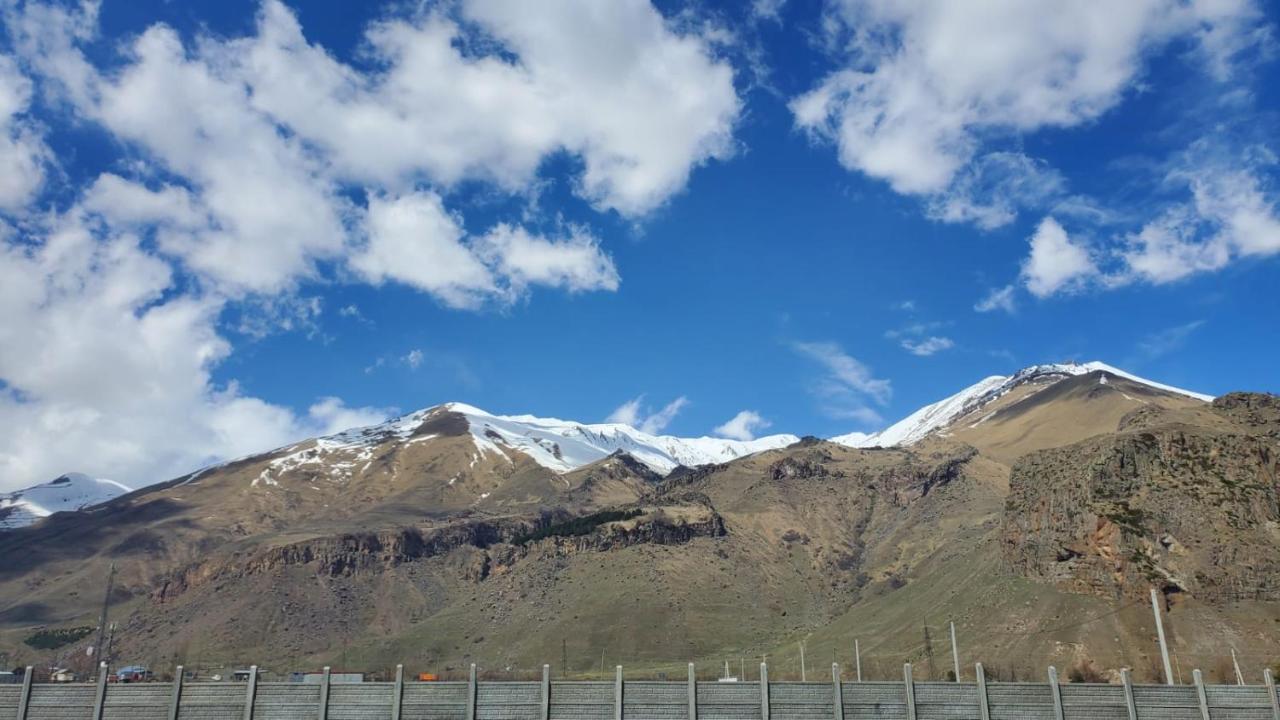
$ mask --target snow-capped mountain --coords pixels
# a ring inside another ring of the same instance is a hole
[[[111,480],[95,478],[79,473],[68,473],[49,482],[0,496],[0,530],[14,529],[32,524],[56,512],[74,511],[100,504],[132,491],[130,487]]]
[[[625,424],[611,423],[592,424],[528,415],[495,415],[465,403],[452,402],[401,416],[381,424],[354,429],[316,439],[314,448],[303,450],[306,462],[318,462],[318,455],[339,454],[352,457],[347,464],[366,460],[359,450],[396,438],[409,442],[428,440],[433,436],[420,434],[419,428],[430,419],[443,413],[460,416],[465,420],[479,456],[493,455],[509,459],[508,451],[520,451],[539,464],[557,473],[564,473],[604,458],[617,451],[626,452],[660,474],[666,474],[679,465],[692,466],[720,463],[758,452],[787,446],[800,440],[797,436],[788,434],[773,435],[745,441],[711,437],[685,438],[648,434]],[[282,467],[290,463],[291,454],[274,462]]]
[[[1161,390],[1208,402],[1213,400],[1213,396],[1181,389],[1142,378],[1104,363],[1095,361],[1086,363],[1070,363],[1037,365],[1026,368],[1010,376],[990,376],[947,398],[923,407],[896,423],[878,432],[870,434],[856,432],[831,438],[831,441],[853,447],[887,447],[909,445],[998,399],[1014,388],[1032,381],[1049,381],[1101,371]]]

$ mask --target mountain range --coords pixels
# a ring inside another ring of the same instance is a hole
[[[1100,363],[1043,365],[985,379],[875,434],[822,439],[777,435],[751,441],[655,436],[621,424],[586,424],[527,416],[496,416],[458,402],[234,460],[0,535],[0,649],[28,661],[39,653],[22,641],[36,631],[94,625],[110,564],[117,566],[111,613],[122,623],[115,647],[122,660],[212,667],[254,661],[280,668],[327,663],[371,668],[402,661],[447,671],[476,660],[486,667],[528,668],[560,658],[577,673],[614,661],[654,669],[685,662],[768,655],[789,668],[801,640],[813,657],[846,658],[856,638],[871,673],[914,659],[940,677],[948,663],[932,659],[948,620],[954,622],[966,654],[1010,678],[1053,661],[1082,673],[1154,668],[1147,589],[1154,586],[1167,604],[1174,652],[1214,676],[1231,646],[1261,661],[1280,656],[1274,629],[1280,618],[1280,400],[1264,394],[1232,393],[1217,399],[1149,381]],[[75,655],[80,645],[41,651]]]

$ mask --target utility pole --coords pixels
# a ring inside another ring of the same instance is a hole
[[[107,627],[108,613],[110,600],[116,569],[114,561],[110,566],[103,603],[100,615],[97,635],[93,651],[96,660],[104,660],[103,651]]]
[[[855,638],[854,648],[855,654],[856,677],[858,682],[863,682],[860,658],[860,652],[859,641]]]
[[[1157,598],[1157,591],[1153,586],[1150,590],[1150,596],[1162,658],[1164,671],[1167,685],[1173,685],[1174,683],[1172,667],[1166,641],[1160,609]]]
[[[561,674],[563,680],[565,678],[567,670],[567,640],[562,637],[562,653]]]
[[[961,682],[960,671],[960,663],[958,655],[958,649],[956,639],[955,627],[954,622],[950,622],[950,636],[953,654],[954,676],[954,681],[957,683]]]
[[[1237,685],[1242,686],[1246,685],[1239,665],[1234,647],[1230,647],[1232,661],[1237,682]]]
[[[801,682],[807,682],[805,662],[805,649],[803,640],[798,642],[800,655],[801,675]]]

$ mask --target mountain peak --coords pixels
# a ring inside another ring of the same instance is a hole
[[[74,472],[65,474],[48,482],[6,494],[0,495],[0,530],[13,529],[29,525],[57,512],[74,511],[100,504],[132,491],[130,487],[112,480],[97,478],[81,473]]]

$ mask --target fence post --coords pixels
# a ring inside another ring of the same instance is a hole
[[[1137,712],[1133,686],[1130,670],[1124,667],[1121,671],[1121,676],[1124,692],[1129,720],[1137,720]]]
[[[93,713],[93,720],[102,720],[104,711],[104,707],[107,683],[108,668],[106,662],[100,662],[95,697]]]
[[[1206,692],[1203,681],[1203,677],[1200,669],[1193,669],[1193,683],[1196,689],[1199,705],[1202,720],[1210,720],[1210,716]]]
[[[856,676],[858,682],[862,682],[863,680],[860,658],[860,648],[858,639],[855,638],[855,642],[854,646],[855,654]]]
[[[175,670],[169,712],[169,720],[178,720],[184,677],[184,666],[178,665]]]
[[[833,690],[833,710],[834,720],[843,720],[844,716],[840,668],[838,663],[832,663]]]
[[[1064,720],[1064,712],[1060,687],[1056,668],[1053,666],[1049,666],[1048,671],[1048,677],[1054,708],[1054,713],[1056,720]]]
[[[252,720],[253,717],[257,683],[258,679],[258,665],[251,665],[249,672],[243,716],[243,720]],[[95,718],[95,720],[100,720],[100,718]]]
[[[466,709],[466,720],[476,720],[477,684],[477,667],[475,663],[470,663]]]
[[[32,690],[33,670],[33,666],[26,666],[17,710],[16,720],[26,720]]]
[[[614,720],[623,720],[624,704],[623,668],[620,664],[616,666],[615,687],[615,716]]]
[[[688,720],[697,720],[697,692],[695,672],[695,665],[691,661],[688,665],[688,679],[687,683],[688,695]]]
[[[402,707],[402,702],[404,687],[404,668],[402,664],[397,664],[395,674],[395,680],[393,690],[393,699],[391,711],[391,720],[400,720]]]
[[[327,720],[328,701],[329,695],[331,670],[330,666],[324,666],[323,668],[320,689],[320,696],[318,714],[318,720]]]
[[[975,673],[977,688],[977,693],[979,701],[980,720],[990,720],[990,714],[989,699],[987,691],[987,686],[984,669],[981,663],[975,663]]]
[[[907,720],[917,720],[917,714],[915,701],[914,686],[912,671],[912,667],[909,662],[904,665],[904,687],[906,703]]]
[[[1264,672],[1264,683],[1268,692],[1273,714],[1273,720],[1280,720],[1280,699],[1277,695],[1277,689],[1271,668],[1266,668]]]
[[[762,720],[770,720],[770,702],[769,685],[767,663],[762,662],[760,666],[759,680],[761,699],[761,716]]]
[[[551,690],[550,683],[550,668],[549,664],[544,664],[542,668],[541,695],[541,720],[549,720],[550,714],[550,694]]]

